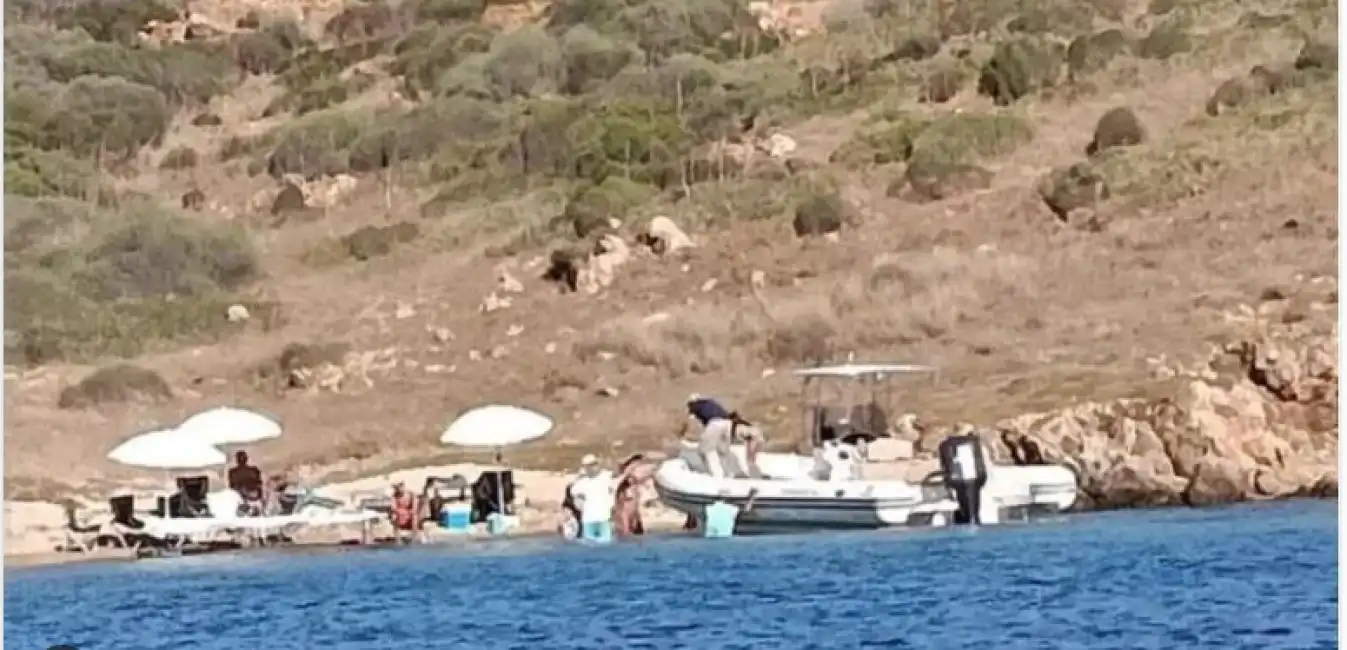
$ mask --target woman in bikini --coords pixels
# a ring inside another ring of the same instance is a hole
[[[618,468],[617,488],[613,514],[614,528],[616,533],[622,536],[637,536],[645,534],[640,511],[640,487],[651,480],[651,467],[642,454],[636,454],[623,461]]]
[[[410,543],[415,540],[418,535],[420,527],[416,495],[405,489],[405,484],[401,482],[394,483],[390,515],[395,533],[395,540],[404,543]]]

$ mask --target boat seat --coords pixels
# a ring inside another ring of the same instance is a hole
[[[880,438],[870,441],[867,447],[867,459],[871,462],[890,462],[913,459],[914,454],[914,446],[912,441],[889,438]]]

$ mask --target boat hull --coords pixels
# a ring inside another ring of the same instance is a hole
[[[738,504],[747,503],[752,493],[752,507],[740,513],[736,533],[755,533],[946,526],[953,522],[959,506],[945,486],[939,482],[916,485],[899,480],[859,480],[821,481],[809,479],[803,472],[812,459],[791,454],[763,454],[758,461],[766,475],[787,478],[753,479],[712,477],[701,469],[697,459],[686,454],[663,462],[655,475],[655,486],[662,502],[672,509],[697,517],[708,504],[721,499]],[[1074,474],[1062,467],[1047,466],[1028,468],[994,467],[983,490],[982,523],[1024,520],[1063,512],[1075,502],[1076,486]]]

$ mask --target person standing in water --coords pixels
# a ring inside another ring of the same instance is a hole
[[[642,454],[636,454],[623,461],[618,467],[618,477],[616,481],[616,498],[613,515],[615,532],[620,536],[637,536],[645,534],[640,509],[640,487],[651,480],[650,465],[646,463]]]
[[[616,481],[612,473],[601,469],[597,458],[592,454],[587,454],[582,458],[580,475],[571,483],[569,493],[580,512],[580,538],[596,542],[608,542],[612,540],[613,530],[613,523],[612,519],[616,497]]]
[[[390,514],[390,518],[394,528],[394,537],[397,542],[410,543],[416,539],[419,531],[420,520],[419,522],[416,496],[405,488],[404,482],[400,481],[393,484],[392,500]]]

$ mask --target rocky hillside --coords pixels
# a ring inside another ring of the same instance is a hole
[[[847,358],[926,361],[942,368],[936,381],[897,387],[928,433],[963,421],[997,431],[997,453],[1027,463],[1040,457],[1072,463],[1096,502],[1113,505],[1271,496],[1336,489],[1336,374],[1310,352],[1336,340],[1336,5],[1320,0],[1046,0],[1040,3],[681,0],[563,0],[549,5],[458,0],[342,3],[241,1],[180,6],[157,0],[6,4],[6,484],[12,497],[95,490],[134,475],[102,459],[117,439],[212,404],[233,403],[271,410],[286,419],[286,437],[253,451],[267,466],[366,473],[452,454],[433,445],[437,429],[461,409],[486,399],[531,404],[558,417],[556,435],[515,455],[522,464],[561,465],[590,450],[612,455],[667,443],[687,392],[718,393],[766,422],[779,445],[799,436],[790,366]]]

